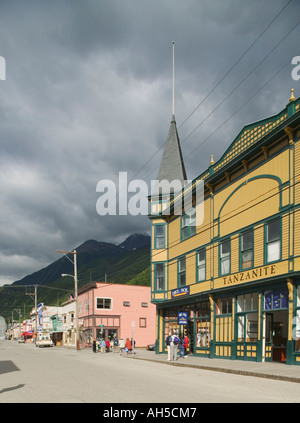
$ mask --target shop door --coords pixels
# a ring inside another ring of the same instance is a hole
[[[272,356],[273,336],[273,314],[271,313],[266,313],[265,330],[265,361],[267,362],[271,362],[272,360]]]
[[[194,350],[194,322],[193,320],[189,320],[188,325],[188,329],[189,347],[189,353],[192,354],[193,354]]]

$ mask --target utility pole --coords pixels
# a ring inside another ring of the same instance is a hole
[[[74,267],[74,273],[73,277],[74,279],[75,299],[76,316],[75,320],[76,326],[75,338],[76,350],[80,350],[79,328],[79,324],[78,319],[79,321],[78,301],[78,289],[77,268],[77,254],[76,250],[72,251],[55,251],[58,253],[69,254],[73,254],[74,258],[74,262],[71,261],[67,255],[66,257],[73,263]],[[71,276],[73,275],[62,274],[62,276]]]
[[[34,285],[35,290],[34,293],[27,293],[24,295],[29,295],[33,300],[32,296],[34,296],[35,308],[35,342],[37,338],[37,286],[39,285]]]

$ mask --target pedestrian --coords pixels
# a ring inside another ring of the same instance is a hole
[[[173,334],[171,340],[170,344],[171,350],[171,357],[170,361],[176,361],[177,359],[177,352],[178,346],[180,342],[180,341],[177,335],[175,334]]]
[[[131,343],[132,351],[135,355],[135,346],[136,342],[137,341],[133,340],[133,338],[131,338]]]
[[[184,355],[185,359],[187,356],[187,351],[189,343],[189,339],[187,335],[187,333],[184,338]]]
[[[97,338],[93,337],[92,342],[92,347],[93,353],[96,353],[96,339]]]
[[[167,361],[170,361],[171,357],[170,355],[171,353],[170,341],[171,341],[172,334],[170,331],[169,334],[166,338],[165,342],[167,347],[168,356]]]
[[[125,339],[124,341],[122,337],[121,336],[119,343],[119,345],[120,355],[124,355],[125,345]]]
[[[110,342],[108,338],[105,342],[106,346],[106,351],[108,354],[110,346]]]
[[[180,354],[180,358],[184,358],[184,338],[183,335],[180,339],[179,350]]]
[[[118,339],[116,338],[114,338],[113,343],[113,352],[116,353],[117,351],[118,343]]]
[[[126,340],[125,346],[125,350],[127,347],[127,354],[131,354],[132,352],[132,347],[131,342],[128,337]]]
[[[100,343],[101,353],[105,353],[105,349],[106,345],[104,339],[102,338]]]

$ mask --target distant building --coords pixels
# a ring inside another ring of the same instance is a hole
[[[157,319],[156,336],[158,342],[157,353],[166,353],[165,338],[170,330],[187,333],[190,340],[189,351],[201,357],[259,361],[279,361],[300,365],[300,99],[295,99],[292,91],[290,101],[282,111],[275,115],[244,127],[216,163],[212,157],[208,168],[192,181],[186,189],[175,192],[161,192],[151,200],[152,247],[151,251],[152,301],[156,306]],[[165,179],[170,182],[175,179],[182,181],[186,176],[175,121],[173,117],[157,180]],[[182,213],[175,213],[176,204],[182,204],[186,192],[192,193],[192,202],[189,209],[185,208]],[[204,183],[204,196],[202,204],[197,202],[196,189],[200,183]],[[199,211],[204,210],[203,221],[196,219]]]
[[[91,344],[93,337],[99,338],[111,339],[115,337],[124,339],[129,338],[134,334],[134,339],[136,343],[136,347],[144,347],[148,344],[155,342],[155,307],[151,302],[151,288],[146,286],[142,286],[108,283],[100,283],[96,282],[88,285],[80,290],[78,294],[79,319],[81,338],[81,342],[86,345]]]

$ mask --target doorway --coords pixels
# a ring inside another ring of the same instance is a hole
[[[265,361],[268,362],[272,361],[285,363],[286,361],[287,335],[288,336],[288,310],[281,310],[277,311],[268,312],[264,313],[264,345],[263,343]]]

